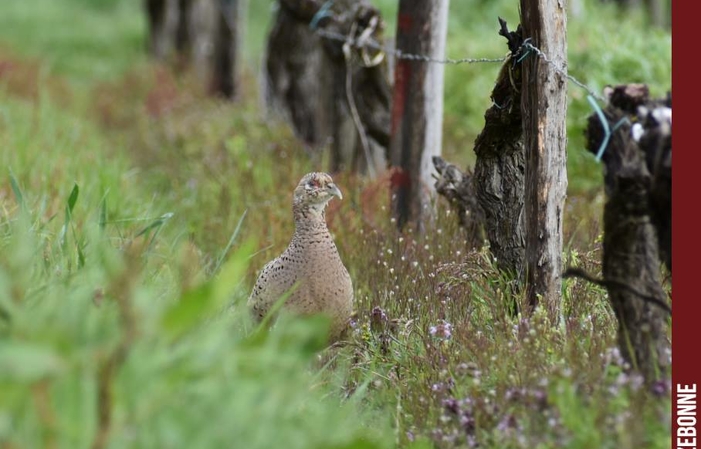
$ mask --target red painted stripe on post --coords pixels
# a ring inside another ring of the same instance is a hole
[[[391,115],[391,130],[390,130],[392,138],[398,138],[399,128],[401,123],[405,108],[407,89],[407,81],[409,77],[411,69],[411,66],[407,60],[400,60],[396,62],[395,73],[395,79],[393,91],[393,99]]]
[[[399,31],[408,32],[413,25],[413,21],[412,17],[408,14],[404,13],[399,13],[401,14],[398,14],[397,22],[397,26]]]
[[[395,62],[395,76],[393,92],[393,101],[391,115],[391,135],[394,140],[399,137],[399,128],[404,112],[409,79],[411,76],[412,66],[408,60],[397,59]],[[413,20],[410,14],[399,12],[397,19],[397,35],[408,33],[413,25]],[[399,41],[397,41],[397,49],[401,50]]]

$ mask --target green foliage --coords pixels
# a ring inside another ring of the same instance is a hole
[[[74,0],[66,1],[38,0],[24,1],[5,1],[0,8],[0,41],[5,48],[21,48],[23,53],[29,56],[42,57],[44,74],[56,72],[70,75],[72,83],[81,84],[97,79],[116,79],[135,63],[145,61],[145,45],[143,38],[146,27],[141,1],[107,0]]]
[[[130,219],[114,208],[107,219],[106,204],[139,204],[140,182],[119,183],[121,175],[127,171],[124,157],[117,157],[94,171],[93,148],[73,145],[70,164],[77,169],[53,175],[51,185],[60,190],[70,172],[77,179],[62,205],[55,203],[49,190],[35,191],[59,160],[31,166],[12,156],[13,175],[6,174],[0,188],[11,187],[15,195],[3,201],[3,237],[0,246],[0,386],[0,435],[0,440],[21,447],[89,447],[102,429],[97,413],[105,406],[111,408],[110,447],[222,447],[377,448],[387,447],[388,427],[376,418],[372,427],[358,417],[364,414],[354,402],[343,403],[329,387],[314,386],[314,357],[323,342],[324,327],[296,321],[274,328],[264,340],[250,340],[248,314],[242,306],[248,291],[242,281],[255,245],[252,241],[231,245],[232,251],[216,277],[187,286],[187,271],[180,264],[195,263],[186,257],[180,260],[170,246],[178,231],[165,225],[164,215],[154,220]],[[36,140],[52,140],[66,130],[41,122],[71,122],[62,112],[46,105],[47,113],[35,124]],[[32,107],[6,96],[3,100],[6,116],[15,121]],[[111,393],[110,405],[99,393],[106,381],[103,369],[115,360],[116,372],[105,386]],[[71,129],[80,138],[111,145],[87,127]],[[21,141],[22,128],[4,128],[2,140]],[[27,157],[39,147],[27,145],[13,148]],[[64,221],[53,220],[51,209],[64,211]],[[153,213],[137,205],[136,217],[147,217]],[[107,189],[120,192],[119,199],[98,193]],[[80,250],[69,251],[69,234]],[[114,355],[123,350],[123,359]]]

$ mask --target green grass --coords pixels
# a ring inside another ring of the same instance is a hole
[[[601,289],[575,280],[565,281],[562,324],[554,328],[540,313],[529,319],[509,318],[504,309],[512,297],[510,282],[495,269],[487,250],[466,251],[454,215],[440,202],[437,228],[425,236],[397,232],[388,215],[388,180],[370,182],[345,173],[335,176],[345,200],[331,203],[327,218],[355,285],[358,315],[349,345],[318,353],[325,322],[286,319],[270,332],[254,328],[243,305],[258,268],[284,248],[291,233],[290,192],[303,173],[319,169],[319,158],[310,158],[285,125],[268,122],[259,107],[255,80],[272,2],[249,2],[246,93],[235,106],[203,97],[187,80],[148,63],[144,53],[144,22],[138,2],[110,0],[0,2],[0,442],[10,447],[89,447],[101,439],[100,411],[111,410],[105,447],[302,447],[306,448],[469,447],[473,441],[486,448],[668,448],[670,398],[656,396],[626,371],[615,349],[616,321]],[[621,17],[609,6],[591,5],[582,18],[569,20],[570,73],[598,90],[607,83],[645,81],[660,95],[669,87],[670,37],[663,31],[640,30],[646,21],[636,15]],[[565,218],[566,260],[596,274],[600,269],[601,170],[582,149],[581,127],[589,111],[583,92],[570,85],[569,134],[570,193]],[[464,165],[472,160],[472,141],[481,128],[497,66],[446,66],[446,154]],[[497,14],[516,24],[516,3],[468,1],[452,2],[448,53],[450,57],[504,55],[505,45],[496,34]],[[381,9],[390,17],[397,4],[383,0]]]
[[[49,0],[32,0],[31,2],[19,1],[4,2],[0,19],[0,38],[6,47],[21,48],[24,55],[41,57],[44,70],[64,74],[74,84],[82,84],[97,79],[112,79],[120,77],[127,69],[137,63],[145,61],[143,34],[145,21],[138,1],[96,1],[56,2]]]
[[[109,406],[113,415],[109,447],[219,447],[238,441],[261,448],[295,445],[302,447],[386,447],[391,438],[389,423],[377,416],[371,429],[357,416],[367,416],[352,399],[340,405],[333,388],[314,385],[320,375],[309,369],[320,346],[318,325],[297,321],[271,333],[252,333],[248,315],[238,306],[245,299],[248,286],[242,283],[255,243],[239,241],[216,277],[208,277],[198,249],[185,241],[185,221],[178,210],[168,219],[167,200],[148,198],[148,182],[142,182],[140,172],[130,169],[126,153],[110,156],[108,150],[121,151],[89,121],[77,119],[43,100],[31,105],[0,90],[3,140],[2,165],[7,168],[0,186],[2,221],[0,225],[0,405],[0,440],[21,447],[89,447],[99,433],[99,409]],[[111,404],[98,399],[103,384],[111,393]],[[112,360],[118,360],[111,376],[104,374]],[[268,421],[275,431],[270,433],[262,423]],[[126,358],[117,355],[123,346]]]

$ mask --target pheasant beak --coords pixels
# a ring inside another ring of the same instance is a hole
[[[338,197],[340,199],[342,199],[342,193],[334,183],[331,183],[327,185],[327,190],[330,195]]]

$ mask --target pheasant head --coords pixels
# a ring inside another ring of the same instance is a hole
[[[323,217],[324,210],[329,201],[335,196],[342,200],[342,195],[340,191],[329,174],[318,172],[314,172],[308,174],[303,177],[294,191],[293,202],[293,210],[297,219],[303,217],[307,218],[310,213],[314,215]]]

